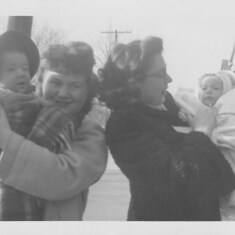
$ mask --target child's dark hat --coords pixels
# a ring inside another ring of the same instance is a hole
[[[31,38],[22,33],[18,31],[10,30],[0,35],[0,54],[7,51],[13,51],[15,50],[23,53],[27,56],[29,64],[29,70],[31,78],[35,75],[39,66],[40,58],[39,52],[37,47],[33,41],[32,42]]]

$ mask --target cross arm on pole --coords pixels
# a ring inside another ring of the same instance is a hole
[[[118,36],[119,34],[123,34],[132,33],[131,31],[120,31],[117,30],[113,31],[104,31],[100,33],[114,34],[115,34],[115,43],[119,42],[118,41]]]

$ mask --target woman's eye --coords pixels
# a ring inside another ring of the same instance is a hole
[[[51,85],[58,86],[60,85],[60,82],[56,81],[51,81],[49,82]]]
[[[72,86],[71,88],[70,86],[70,91],[77,91],[82,89],[82,87],[76,86]]]
[[[74,84],[70,87],[72,88],[79,89],[83,88],[84,85],[82,84]]]
[[[72,87],[79,89],[83,87],[82,85],[76,85]]]

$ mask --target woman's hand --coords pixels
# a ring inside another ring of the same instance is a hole
[[[6,113],[11,112],[15,112],[21,110],[23,106],[24,107],[26,103],[29,103],[33,101],[34,99],[34,95],[32,94],[25,94],[10,92],[6,93],[5,94],[2,98],[1,96],[1,102],[2,106],[4,109]]]
[[[202,107],[198,108],[196,113],[194,116],[188,115],[187,116],[187,120],[194,131],[199,131],[204,133],[205,134],[210,136],[210,135],[212,131],[215,126],[216,118],[216,110],[212,107],[200,106]]]

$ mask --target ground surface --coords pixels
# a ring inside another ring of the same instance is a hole
[[[87,208],[84,217],[84,221],[126,221],[127,212],[129,201],[130,196],[129,195],[129,189],[128,182],[124,175],[120,171],[113,161],[111,157],[109,158],[107,169],[105,173],[101,179],[97,183],[93,185],[90,189]]]

